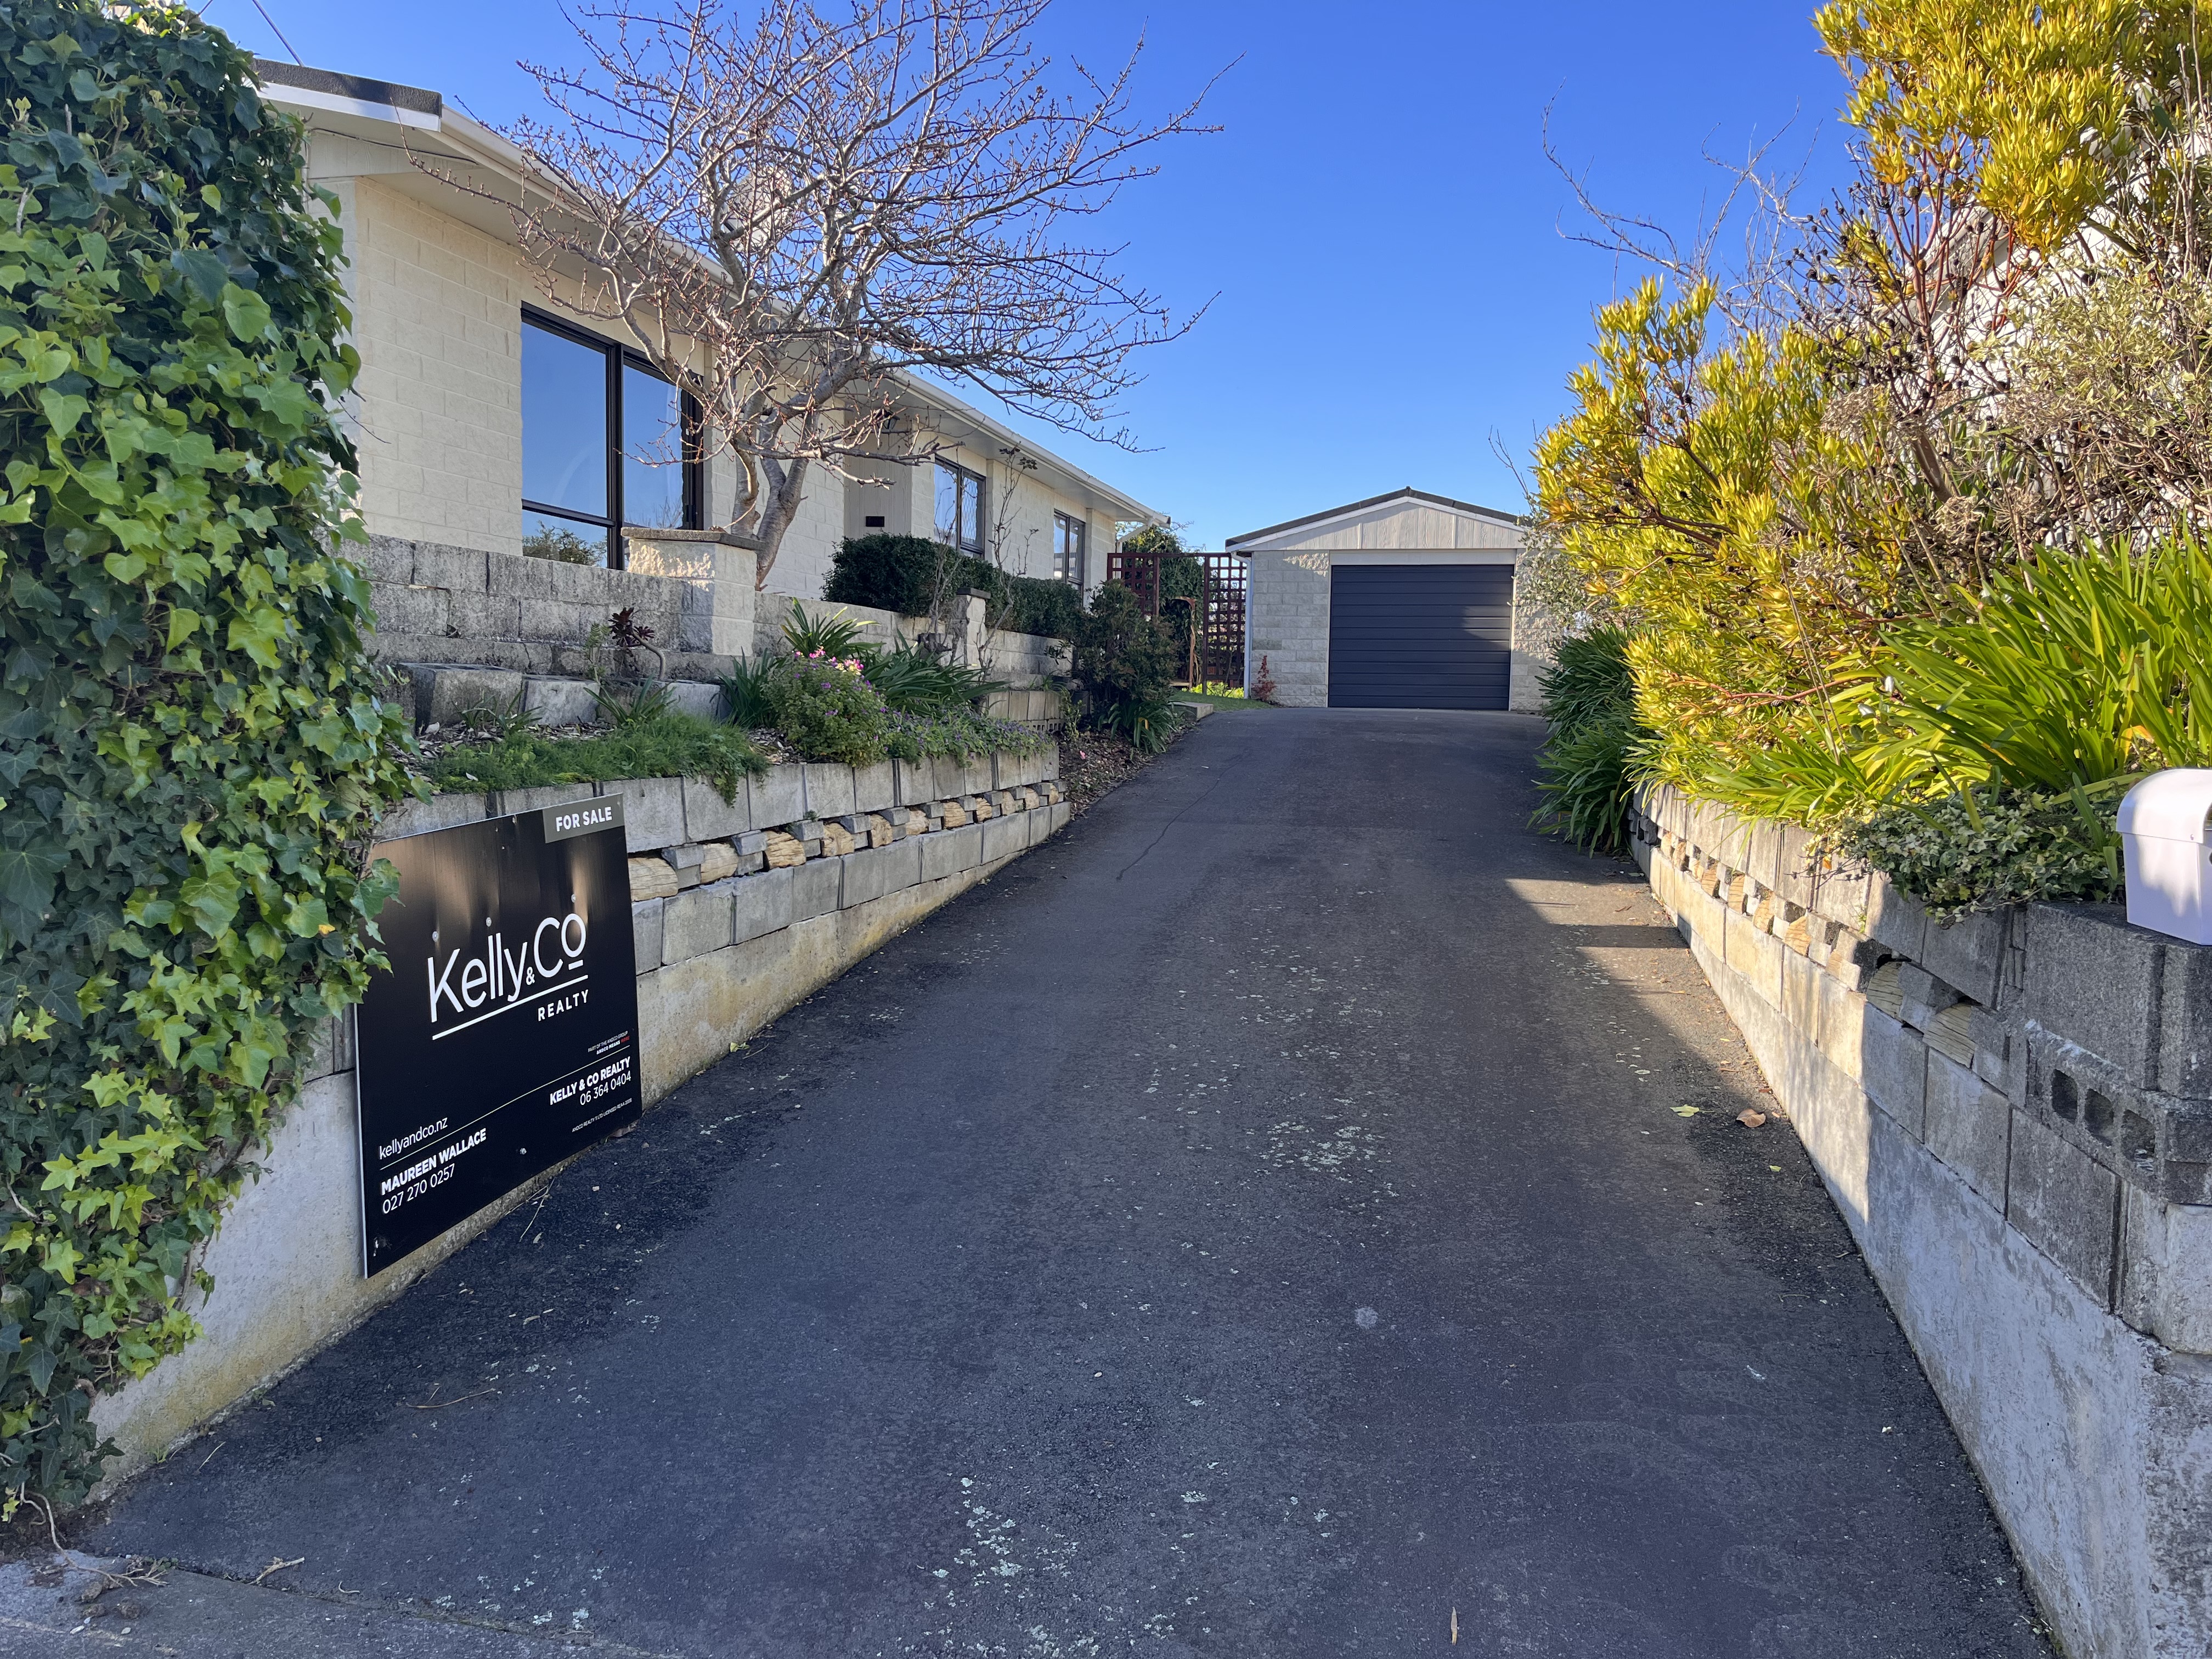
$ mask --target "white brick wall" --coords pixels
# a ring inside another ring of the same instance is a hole
[[[1328,652],[1331,570],[1327,553],[1267,551],[1251,556],[1250,610],[1246,649],[1248,689],[1256,679],[1263,654],[1275,684],[1275,701],[1285,706],[1326,706],[1328,700]]]
[[[331,180],[341,199],[362,371],[349,404],[361,461],[362,504],[371,532],[517,554],[520,552],[520,307],[527,290],[513,250],[456,219],[434,211],[368,178]]]
[[[521,549],[521,307],[547,303],[518,252],[506,242],[352,167],[363,159],[340,146],[329,149],[323,181],[337,195],[349,264],[348,280],[362,368],[349,403],[349,427],[359,449],[362,512],[372,534],[520,556]],[[856,486],[819,467],[812,469],[799,510],[779,548],[772,580],[778,592],[811,597],[822,592],[836,546],[871,513],[885,515],[888,532],[931,535],[934,487],[932,468],[881,468],[902,486],[888,490]],[[996,453],[959,452],[954,458],[988,478],[986,530],[998,532],[1003,565],[1018,574],[1050,575],[1054,509],[1090,521],[1087,576],[1093,586],[1103,577],[1114,527],[1024,473],[1008,488],[1008,470]],[[735,514],[740,468],[734,459],[709,459],[707,498],[711,521],[727,524]]]

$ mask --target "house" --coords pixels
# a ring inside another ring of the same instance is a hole
[[[678,442],[679,394],[599,323],[565,311],[540,290],[505,205],[522,190],[523,157],[511,144],[428,90],[262,59],[257,65],[268,98],[306,123],[310,176],[337,198],[360,373],[346,414],[359,453],[360,510],[370,536],[380,655],[394,662],[463,663],[536,674],[574,672],[576,649],[611,611],[627,606],[656,627],[674,678],[705,680],[753,647],[756,623],[821,592],[840,540],[875,532],[932,536],[988,557],[1012,573],[1097,586],[1120,528],[1164,516],[932,384],[900,380],[901,427],[926,434],[940,455],[915,465],[888,458],[851,481],[816,467],[757,607],[752,543],[722,526],[733,518],[740,472],[727,454],[684,459]]]
[[[1280,703],[1302,706],[1533,710],[1539,702],[1535,656],[1516,633],[1516,577],[1524,526],[1516,515],[1407,488],[1231,538],[1224,548],[1249,560],[1246,684],[1252,687],[1264,656]]]

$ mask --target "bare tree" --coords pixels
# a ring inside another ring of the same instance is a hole
[[[1048,0],[769,0],[757,17],[715,0],[586,8],[578,24],[592,66],[579,73],[528,65],[562,119],[520,122],[507,131],[541,177],[514,215],[544,289],[569,311],[624,327],[658,369],[697,400],[703,422],[693,442],[734,455],[744,476],[732,526],[757,538],[763,586],[813,468],[851,478],[850,462],[889,453],[918,465],[943,447],[925,424],[902,418],[896,375],[912,370],[972,386],[1060,428],[1127,444],[1112,423],[1138,348],[1176,337],[1193,323],[1117,272],[1119,248],[1085,242],[1076,233],[1131,180],[1151,175],[1162,140],[1200,131],[1197,100],[1157,120],[1133,113],[1130,80],[1142,42],[1117,73],[1102,79],[1079,64],[1057,82],[1030,37]]]
[[[1686,289],[1703,282],[1713,284],[1716,307],[1734,331],[1752,331],[1777,326],[1796,310],[1790,264],[1811,222],[1795,204],[1819,138],[1816,131],[1795,164],[1785,171],[1771,159],[1789,132],[1788,125],[1767,140],[1752,142],[1741,162],[1721,158],[1706,147],[1701,155],[1725,183],[1717,204],[1705,201],[1691,231],[1681,236],[1655,218],[1607,208],[1590,191],[1587,172],[1577,173],[1562,157],[1553,141],[1549,106],[1546,106],[1540,143],[1545,158],[1565,182],[1588,228],[1559,230],[1563,238],[1609,253],[1618,264],[1644,268]],[[1741,252],[1731,258],[1723,254],[1723,239],[1733,225],[1741,236]]]

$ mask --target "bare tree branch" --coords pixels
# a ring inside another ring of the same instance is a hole
[[[556,115],[507,128],[544,186],[511,210],[542,288],[568,311],[619,326],[702,407],[703,446],[735,454],[749,481],[738,525],[757,537],[763,585],[813,466],[837,474],[904,440],[895,459],[918,464],[939,447],[926,431],[898,431],[899,374],[912,371],[969,386],[1056,427],[1129,446],[1114,410],[1136,377],[1137,349],[1178,337],[1195,322],[1118,271],[1122,248],[1079,237],[1076,227],[1110,208],[1123,185],[1153,174],[1161,141],[1200,131],[1200,96],[1157,120],[1133,112],[1131,81],[1143,44],[1109,76],[1074,64],[1060,77],[1030,39],[1048,0],[770,0],[755,20],[721,0],[617,0],[582,9],[577,24],[589,61],[580,71],[527,64]]]
[[[1771,326],[1796,308],[1790,264],[1811,221],[1793,206],[1819,136],[1816,131],[1795,164],[1785,170],[1770,163],[1795,120],[1767,139],[1751,143],[1741,162],[1726,160],[1704,146],[1700,154],[1727,181],[1718,204],[1701,210],[1686,242],[1657,220],[1607,209],[1589,190],[1587,171],[1577,173],[1561,157],[1551,134],[1552,105],[1546,106],[1540,144],[1545,157],[1567,183],[1577,210],[1593,227],[1583,231],[1560,227],[1563,238],[1600,250],[1623,262],[1662,272],[1684,289],[1708,281],[1715,287],[1717,307],[1732,329],[1742,333]],[[1732,261],[1719,257],[1723,239],[1732,222],[1741,226],[1741,251]]]

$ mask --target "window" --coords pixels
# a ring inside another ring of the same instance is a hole
[[[1085,585],[1087,524],[1065,514],[1055,512],[1054,518],[1053,574],[1057,578],[1072,583],[1079,588]]]
[[[528,556],[601,566],[622,563],[621,529],[692,529],[700,526],[701,468],[687,434],[696,424],[697,412],[683,392],[620,349],[526,311],[522,327],[523,545]]]
[[[979,475],[941,460],[937,464],[935,525],[937,539],[947,544],[972,552],[982,552],[982,479]]]

